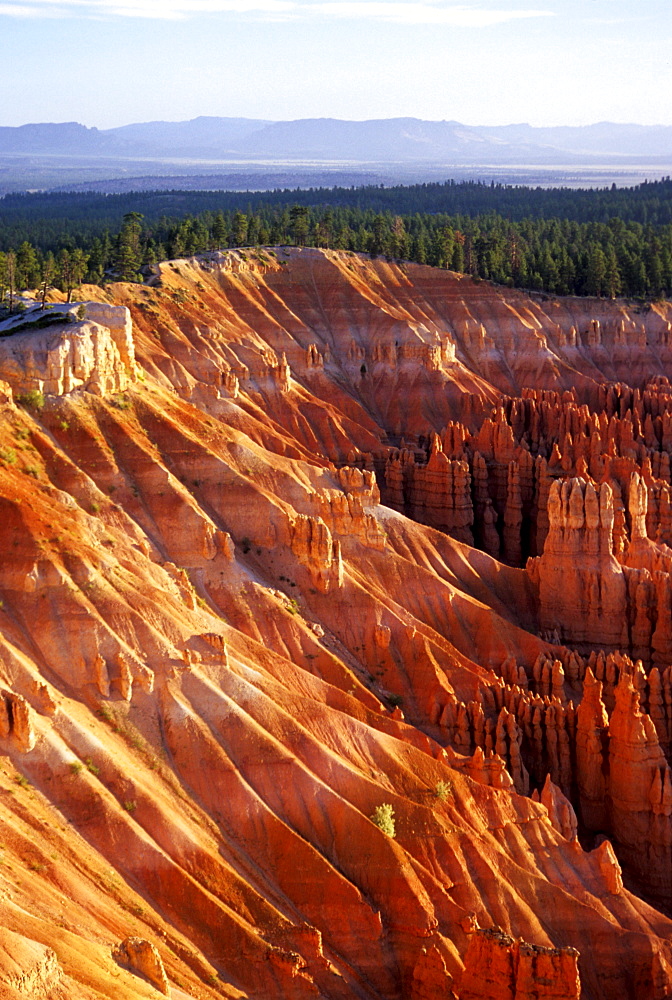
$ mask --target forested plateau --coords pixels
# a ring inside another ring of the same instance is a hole
[[[143,281],[152,265],[164,260],[223,248],[271,245],[296,245],[348,250],[445,268],[505,286],[558,294],[655,299],[672,294],[672,181],[668,178],[630,188],[596,190],[544,189],[469,182],[407,186],[292,190],[259,193],[207,192],[149,192],[123,195],[57,194],[9,195],[0,200],[0,302],[18,288],[56,285],[68,293],[82,281],[100,284],[113,280]]]

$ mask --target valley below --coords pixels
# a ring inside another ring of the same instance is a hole
[[[444,270],[334,250],[276,247],[217,252],[156,265],[148,283],[83,287],[82,305],[59,300],[0,325],[0,997],[69,1000],[248,997],[252,1000],[666,1000],[672,993],[672,303],[530,295]]]

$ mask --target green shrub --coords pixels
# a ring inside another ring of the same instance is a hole
[[[106,705],[100,705],[97,710],[97,714],[106,722],[112,725],[116,725],[116,720],[111,708]]]
[[[83,769],[83,764],[79,761],[74,761],[70,763],[70,769],[72,773],[76,775],[80,773]]]
[[[123,803],[123,807],[128,813],[133,813],[137,807],[137,802],[133,800],[128,800]]]
[[[391,838],[395,838],[395,826],[394,811],[392,805],[387,802],[376,807],[370,818],[375,825],[384,833]]]
[[[14,449],[7,447],[9,448],[0,448],[0,460],[6,465],[12,465],[16,463],[17,457],[16,451]]]
[[[18,403],[26,408],[37,411],[41,411],[45,404],[44,394],[39,389],[33,389],[21,394],[17,395],[16,400]]]
[[[436,785],[434,791],[436,798],[440,801],[446,801],[451,794],[453,790],[451,782],[447,782],[443,780],[439,780]]]

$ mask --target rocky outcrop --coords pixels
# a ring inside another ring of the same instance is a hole
[[[113,956],[118,963],[128,968],[136,974],[145,977],[161,993],[166,996],[170,996],[170,988],[161,957],[156,947],[146,940],[136,937],[128,937],[113,949]]]
[[[621,855],[632,869],[638,871],[658,898],[671,900],[672,893],[672,775],[659,744],[653,723],[639,708],[639,697],[629,676],[624,675],[616,688],[616,704],[609,723],[608,798],[611,807],[610,826],[619,845]]]
[[[565,797],[571,796],[573,788],[577,731],[577,714],[572,701],[566,698],[564,687],[565,672],[559,660],[551,661],[540,655],[531,668],[529,679],[524,669],[509,659],[499,668],[503,676],[480,690],[480,701],[462,702],[453,696],[442,706],[436,705],[429,716],[437,726],[441,738],[463,753],[470,753],[473,748],[488,753],[494,752],[508,770],[518,791],[525,794],[536,789],[540,794],[549,779]],[[559,822],[564,831],[572,821],[569,816]],[[574,656],[565,651],[568,670]],[[581,660],[581,673],[586,671]]]
[[[386,540],[385,531],[378,522],[373,510],[380,502],[380,495],[376,482],[375,474],[370,471],[361,471],[357,468],[341,467],[336,473],[343,492],[332,490],[322,490],[311,495],[312,504],[333,535],[355,538],[368,547],[381,551],[385,548]]]
[[[542,632],[557,641],[565,641],[584,651],[601,647],[607,650],[621,650],[648,666],[667,664],[672,648],[669,575],[672,568],[672,553],[666,546],[649,538],[647,534],[648,491],[644,479],[636,471],[628,477],[628,517],[626,522],[624,507],[617,507],[613,486],[604,481],[598,489],[589,481],[577,478],[553,482],[548,494],[548,531],[542,556],[528,561],[527,570],[539,593],[539,622]],[[662,710],[659,704],[657,711],[662,726]]]
[[[513,938],[498,929],[486,930],[479,928],[471,938],[465,959],[465,967],[457,991],[458,1000],[543,1000],[579,1000],[581,987],[577,964],[580,953],[572,948],[557,949],[535,946]]]
[[[584,694],[577,713],[576,755],[577,765],[577,779],[580,813],[583,821],[591,830],[604,830],[608,828],[607,805],[606,799],[607,783],[603,750],[607,735],[608,718],[602,699],[602,684],[596,680],[589,667],[584,682]]]
[[[103,396],[125,391],[136,379],[135,350],[130,312],[126,307],[90,302],[63,310],[58,308],[48,315],[58,321],[48,326],[31,329],[29,325],[44,317],[44,313],[30,311],[22,315],[22,322],[2,323],[4,336],[0,340],[0,377],[9,382],[16,396],[36,390],[49,395],[61,396],[80,389]],[[17,332],[10,332],[16,326]]]
[[[333,539],[330,530],[321,518],[303,515],[298,515],[291,528],[291,549],[298,559],[308,570],[312,581],[321,592],[326,594],[341,587],[343,583],[343,566],[339,541]]]
[[[623,890],[622,870],[611,844],[608,840],[604,840],[595,850],[593,853],[598,864],[600,873],[605,882],[609,892],[615,895],[620,894]]]
[[[603,483],[598,493],[590,482],[574,479],[561,483],[555,480],[550,489],[548,503],[549,530],[542,556],[530,564],[529,570],[538,582],[540,607],[539,618],[541,628],[580,648],[603,647],[609,648],[627,648],[629,644],[627,628],[627,584],[623,569],[615,557],[613,548],[614,508],[613,494],[609,484]]]
[[[552,781],[548,774],[541,793],[535,789],[532,795],[533,800],[541,802],[546,808],[552,825],[565,839],[572,841],[576,839],[578,827],[577,817],[571,803],[558,787]]]
[[[0,739],[11,739],[18,749],[25,753],[33,749],[36,741],[36,736],[31,718],[32,714],[31,709],[24,697],[13,692],[0,691]]]
[[[454,1000],[453,983],[452,976],[448,973],[445,961],[436,946],[423,949],[414,969],[410,995],[411,1000],[433,1000],[437,997],[441,997],[445,1000]]]
[[[5,995],[9,998],[21,997],[46,998],[65,995],[61,991],[65,987],[63,970],[60,965],[56,954],[52,949],[22,934],[15,933],[3,927],[0,931],[0,992],[7,990]]]

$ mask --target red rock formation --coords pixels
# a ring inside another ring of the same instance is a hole
[[[555,829],[567,840],[574,840],[577,835],[578,825],[576,815],[571,804],[558,787],[552,781],[548,774],[541,793],[534,792],[532,796],[534,800],[539,801],[547,808],[550,820]]]
[[[627,628],[627,593],[624,573],[614,555],[613,544],[614,511],[613,494],[608,484],[604,483],[598,493],[590,482],[574,479],[562,483],[555,481],[550,490],[548,503],[549,531],[542,556],[530,564],[530,571],[538,582],[541,627],[582,648],[598,646],[627,648],[629,644]]]
[[[303,515],[299,515],[292,527],[291,542],[292,550],[300,561],[308,568],[313,584],[324,593],[329,593],[333,589],[342,586],[343,569],[339,541],[333,541],[328,527],[321,519]]]
[[[161,994],[170,995],[170,988],[161,957],[156,947],[146,940],[136,937],[128,937],[117,946],[113,952],[115,960],[129,968],[134,972],[146,978]]]
[[[602,699],[602,684],[594,678],[592,671],[588,667],[584,683],[584,695],[577,711],[576,757],[577,763],[577,780],[581,817],[588,830],[604,830],[608,828],[607,783],[603,753],[608,723],[608,719]]]
[[[616,896],[623,891],[623,885],[621,868],[613,850],[612,846],[608,840],[604,840],[600,846],[596,848],[594,853],[598,863],[601,874],[605,880],[609,891]]]
[[[454,1000],[455,995],[452,989],[453,983],[452,977],[447,971],[445,962],[436,946],[432,946],[428,949],[424,947],[413,971],[413,977],[411,985],[411,1000],[432,1000],[439,996],[444,997],[448,1000]]]
[[[136,371],[131,319],[128,308],[90,302],[83,306],[72,304],[54,311],[54,318],[61,317],[61,322],[40,330],[25,329],[11,336],[0,339],[0,378],[8,380],[16,394],[37,391],[58,395],[82,389],[101,395],[124,391],[135,381]],[[21,315],[20,326],[45,315],[40,311],[28,312]],[[11,320],[4,326],[20,325]],[[84,315],[80,318],[79,311],[83,308]]]
[[[512,938],[498,929],[479,930],[472,936],[465,960],[465,968],[457,992],[458,1000],[540,1000],[544,998],[561,998],[565,1000],[579,1000],[581,987],[577,965],[579,954],[574,948],[563,949],[541,948]]]
[[[23,697],[12,692],[0,691],[0,739],[11,738],[18,749],[25,753],[33,749],[36,741],[36,737],[31,718],[32,713],[29,705]]]
[[[639,698],[629,676],[624,674],[616,690],[616,704],[609,723],[609,796],[611,803],[610,827],[619,843],[622,855],[634,869],[644,876],[656,895],[661,898],[672,898],[671,850],[672,846],[672,778],[651,719],[639,711]],[[641,853],[645,844],[646,854]]]
[[[531,298],[430,269],[298,248],[219,255],[160,266],[154,286],[113,286],[95,294],[131,309],[142,380],[129,370],[123,399],[102,369],[87,373],[95,392],[49,393],[42,412],[17,407],[1,385],[0,736],[5,756],[0,775],[4,851],[0,868],[0,990],[44,982],[55,1000],[95,996],[136,1000],[151,987],[112,959],[111,943],[138,938],[162,957],[161,987],[194,996],[443,1000],[485,988],[487,969],[502,968],[492,996],[577,996],[576,947],[585,1000],[614,995],[663,998],[672,989],[672,924],[622,883],[669,904],[671,682],[669,449],[672,442],[672,391],[650,373],[670,367],[668,304],[637,314],[627,304]],[[395,810],[394,839],[369,820],[383,802]],[[11,950],[26,956],[21,980]],[[502,926],[506,939],[478,932]]]

